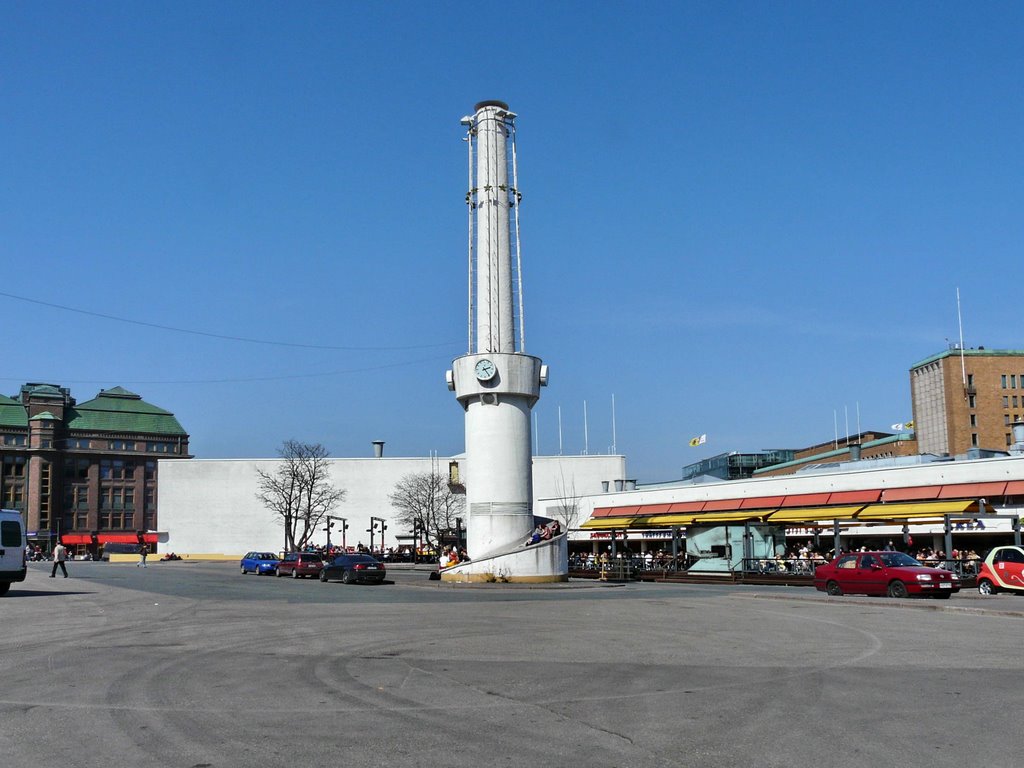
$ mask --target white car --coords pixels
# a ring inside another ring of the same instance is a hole
[[[27,571],[26,540],[24,526],[21,513],[15,510],[0,510],[0,597],[9,591],[11,583],[24,581]]]

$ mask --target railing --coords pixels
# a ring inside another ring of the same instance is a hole
[[[768,576],[813,576],[817,567],[828,562],[823,558],[752,558],[743,560],[741,568],[744,573],[751,573]]]
[[[685,571],[701,558],[689,555],[681,555],[676,558],[666,557],[653,557],[649,559],[640,555],[631,555],[624,556],[620,554],[614,557],[603,556],[593,557],[574,554],[569,556],[569,567],[570,571],[595,572],[617,569],[622,570],[628,570],[635,575],[646,573],[668,572],[668,573]]]

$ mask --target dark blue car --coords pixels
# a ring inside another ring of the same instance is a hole
[[[241,572],[243,575],[251,572],[258,575],[265,574],[274,574],[280,559],[277,554],[270,552],[253,551],[248,553],[241,559]]]

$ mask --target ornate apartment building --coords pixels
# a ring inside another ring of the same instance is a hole
[[[45,383],[28,383],[15,398],[0,395],[0,506],[24,513],[30,543],[49,551],[59,538],[74,551],[96,553],[108,544],[157,544],[157,459],[189,458],[189,437],[172,413],[148,403],[138,395],[119,387],[101,391],[94,399],[78,404],[67,388]]]

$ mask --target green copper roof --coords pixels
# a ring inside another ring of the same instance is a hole
[[[67,429],[104,432],[123,432],[183,436],[187,434],[172,413],[142,400],[140,396],[121,387],[115,387],[109,390],[102,390],[95,399],[79,404],[67,411],[66,423]]]
[[[31,421],[39,420],[41,421],[45,420],[56,421],[56,417],[48,411],[44,411],[32,417],[28,420]]]
[[[27,411],[25,407],[18,401],[6,396],[0,395],[0,426],[7,427],[20,427],[24,428],[28,427]]]

